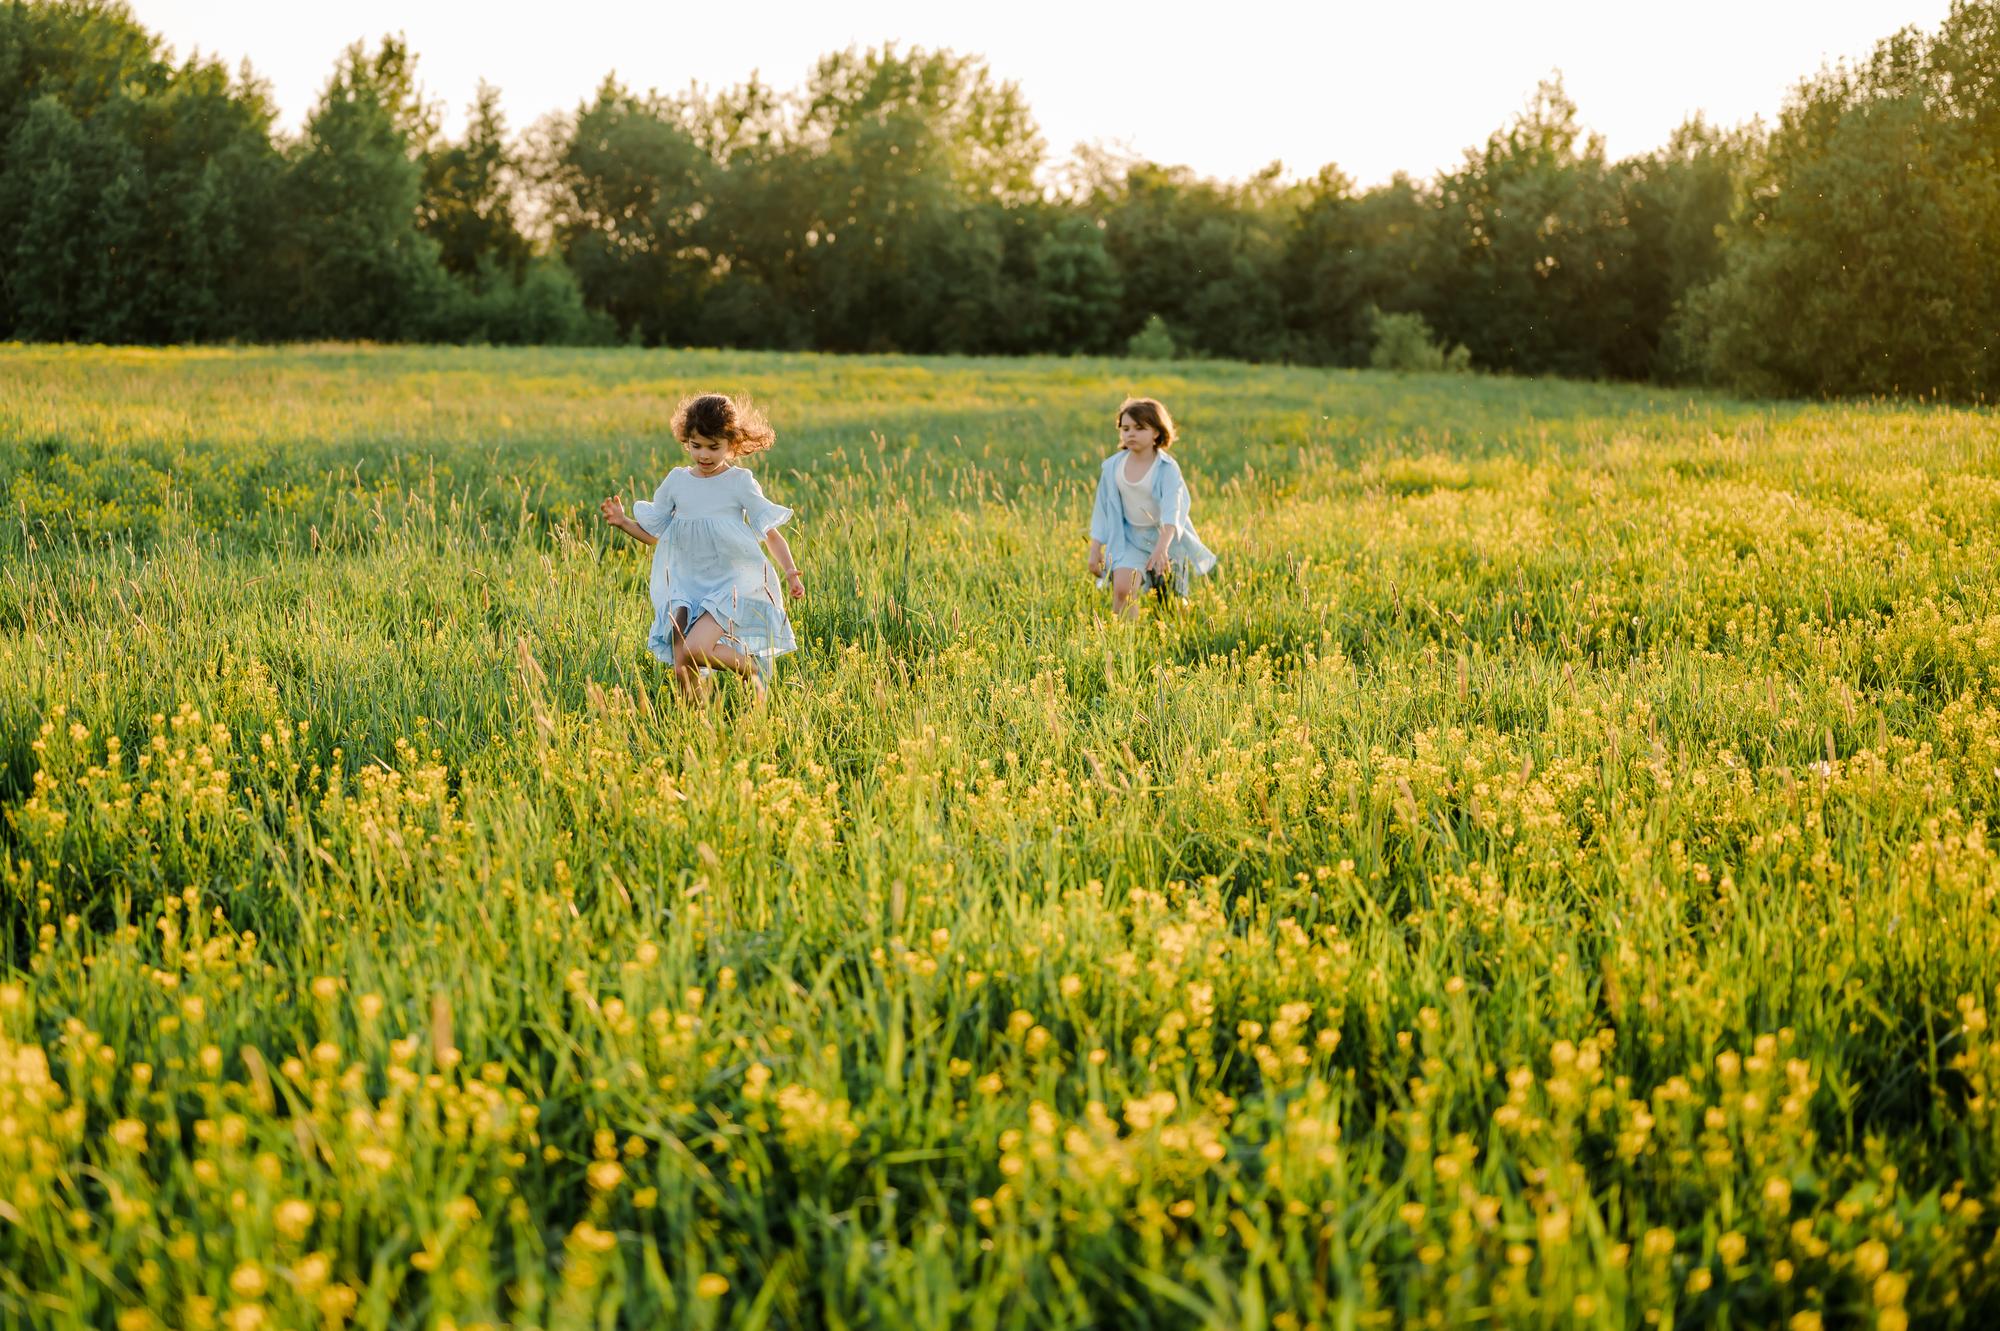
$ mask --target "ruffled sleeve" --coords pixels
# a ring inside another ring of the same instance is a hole
[[[1090,539],[1101,544],[1109,544],[1117,533],[1122,520],[1122,506],[1111,471],[1111,467],[1108,462],[1101,470],[1091,518]]]
[[[636,501],[632,508],[632,519],[652,536],[659,537],[664,535],[673,518],[675,506],[670,491],[672,473],[660,483],[651,501]]]
[[[767,500],[754,474],[743,468],[746,481],[746,492],[743,503],[746,520],[755,532],[761,537],[789,520],[793,515],[794,510]]]

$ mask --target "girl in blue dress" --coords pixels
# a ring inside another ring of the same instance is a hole
[[[777,656],[795,650],[795,639],[773,571],[758,546],[767,545],[793,600],[803,597],[803,581],[779,528],[793,512],[768,500],[740,459],[774,444],[774,431],[755,408],[717,393],[684,399],[673,416],[672,427],[690,462],[672,470],[649,501],[636,502],[628,516],[618,495],[603,500],[600,513],[611,526],[654,548],[650,586],[655,615],[646,646],[656,657],[673,665],[682,695],[695,698],[701,677],[716,668],[740,675],[762,695]]]
[[[1116,614],[1135,618],[1140,589],[1172,590],[1185,598],[1191,576],[1210,572],[1217,558],[1200,540],[1191,521],[1189,492],[1178,466],[1169,453],[1177,433],[1165,406],[1152,398],[1133,398],[1122,403],[1117,418],[1120,448],[1101,467],[1090,527],[1089,571],[1103,585],[1108,575]]]

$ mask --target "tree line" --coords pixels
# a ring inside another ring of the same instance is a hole
[[[1655,151],[1613,161],[1555,81],[1451,170],[1362,189],[1332,165],[1301,181],[1272,168],[1239,182],[1084,148],[1057,169],[1018,90],[968,54],[892,47],[828,54],[789,92],[756,80],[720,91],[637,92],[610,78],[577,108],[513,134],[484,85],[457,139],[419,88],[415,54],[397,37],[347,49],[298,134],[281,133],[265,86],[208,58],[175,61],[123,5],[99,0],[8,0],[0,6],[0,337],[133,343],[324,338],[592,343],[987,354],[1126,352],[1357,366],[1411,340],[1454,350],[1434,362],[1512,373],[1696,381],[1776,393],[1905,393],[1984,401],[2000,379],[2000,0],[1958,0],[1936,32],[1907,30],[1796,85],[1775,125],[1723,128],[1692,118]]]

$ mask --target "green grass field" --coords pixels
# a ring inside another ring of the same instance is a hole
[[[11,1327],[1187,1326],[1982,1327],[2000,1311],[2000,991],[2000,418],[1933,407],[1758,405],[1644,388],[1178,364],[385,349],[128,351],[0,349],[0,1325]],[[596,522],[604,493],[644,494],[676,459],[669,410],[698,388],[755,394],[781,435],[758,464],[810,586],[770,706],[684,707],[649,656],[643,553]],[[1196,520],[1224,563],[1188,606],[1117,625],[1083,571],[1090,486],[1126,390],[1160,395],[1181,419]]]

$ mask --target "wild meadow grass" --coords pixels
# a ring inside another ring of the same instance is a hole
[[[332,347],[147,351],[8,347],[0,349],[0,1316],[6,1327],[1011,1326],[1982,1327],[2000,1310],[2000,911],[2000,422],[1989,412],[1883,405],[1757,405],[1643,388],[1198,365]],[[667,414],[690,389],[752,392],[781,432],[759,475],[783,504],[810,592],[770,705],[683,706],[644,650],[644,559],[594,519],[603,493],[644,493],[676,459]],[[1182,418],[1197,520],[1224,563],[1188,606],[1118,625],[1083,574],[1089,486],[1126,390],[1157,394]]]

